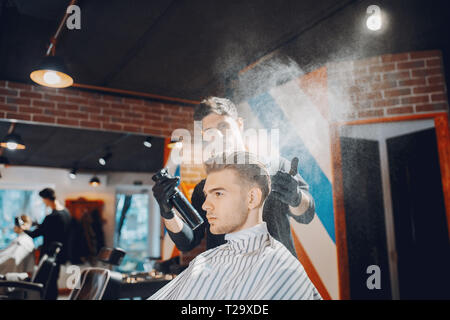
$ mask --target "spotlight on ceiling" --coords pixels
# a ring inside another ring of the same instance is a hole
[[[74,168],[70,171],[69,176],[71,179],[76,179],[77,173],[77,168]]]
[[[6,148],[10,150],[22,150],[26,148],[26,147],[22,139],[19,134],[11,133],[4,137],[0,144],[1,147]]]
[[[153,137],[147,137],[143,143],[145,147],[150,148],[152,147],[152,142],[151,144],[152,138]]]
[[[40,85],[55,88],[63,88],[71,86],[73,84],[73,80],[69,73],[67,68],[62,58],[55,56],[46,56],[38,66],[31,72],[30,77],[32,80]]]
[[[96,187],[100,185],[101,183],[100,184],[100,179],[96,176],[95,176],[91,178],[90,182],[89,182],[91,186]]]
[[[381,10],[379,6],[375,5],[370,5],[367,9],[367,11],[366,11],[369,16],[366,21],[366,25],[369,30],[373,31],[377,31],[381,29],[382,25],[382,21]]]
[[[99,164],[103,166],[105,166],[107,161],[112,157],[112,153],[111,152],[107,152],[106,154],[98,159]]]

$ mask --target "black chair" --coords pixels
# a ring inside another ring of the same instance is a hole
[[[0,288],[5,288],[3,294],[0,299],[15,300],[39,300],[47,298],[47,291],[51,278],[57,267],[56,259],[61,250],[62,246],[61,242],[53,242],[48,249],[48,253],[43,255],[34,274],[31,279],[31,282],[25,281],[12,281],[0,280]]]
[[[82,271],[78,285],[80,287],[73,289],[69,297],[69,300],[102,300],[105,291],[110,279],[110,271],[106,269],[100,268],[87,268]]]

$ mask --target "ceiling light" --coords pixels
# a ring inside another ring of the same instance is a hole
[[[380,30],[382,26],[382,22],[381,11],[380,7],[376,5],[370,5],[367,9],[367,14],[371,15],[367,18],[366,23],[368,29],[372,31],[376,31]]]
[[[71,179],[76,179],[77,171],[77,170],[78,169],[74,168],[70,171],[69,176]]]
[[[30,77],[33,81],[43,86],[55,88],[63,88],[71,86],[73,84],[73,80],[69,73],[67,68],[62,58],[55,56],[46,56],[40,64],[31,72]]]
[[[152,137],[147,137],[143,143],[145,147],[150,148],[151,148],[152,145],[151,140],[152,142]]]
[[[105,166],[108,159],[112,157],[112,153],[111,152],[107,152],[106,154],[98,159],[99,164],[103,166]]]
[[[26,148],[26,147],[20,135],[14,133],[10,133],[1,141],[0,146],[4,148],[8,148],[10,150],[22,150]]]
[[[100,185],[101,183],[100,184],[100,179],[96,176],[95,176],[91,178],[90,182],[89,182],[91,186],[96,187]]]

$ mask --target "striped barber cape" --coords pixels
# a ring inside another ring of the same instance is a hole
[[[222,245],[204,252],[196,257],[183,272],[148,299],[169,300],[199,299],[228,300],[277,300],[322,299],[320,295],[310,280],[302,265],[281,243],[269,235],[265,221],[253,227],[229,234],[225,236],[226,243]]]

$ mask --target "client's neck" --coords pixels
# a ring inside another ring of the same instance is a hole
[[[262,217],[262,207],[258,208],[253,209],[248,213],[246,221],[240,226],[240,227],[233,231],[234,232],[240,231],[246,229],[251,228],[263,222]]]

